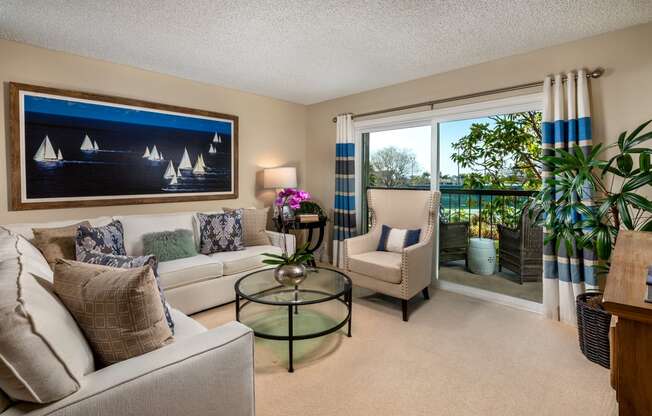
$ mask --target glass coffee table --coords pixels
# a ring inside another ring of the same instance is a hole
[[[254,272],[239,279],[235,284],[236,302],[236,320],[252,328],[257,337],[273,340],[288,341],[289,352],[288,357],[288,371],[293,373],[293,342],[320,337],[334,332],[348,324],[347,336],[351,338],[352,294],[352,284],[350,278],[339,271],[320,267],[308,269],[308,277],[298,286],[283,286],[274,279],[274,269],[267,269]]]

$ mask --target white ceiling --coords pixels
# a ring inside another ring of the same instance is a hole
[[[652,0],[435,0],[431,1],[291,0],[262,1],[246,0],[223,1],[211,0],[115,0],[99,1],[77,0],[0,0],[0,37],[156,71],[305,104],[309,104],[582,38],[652,20]]]

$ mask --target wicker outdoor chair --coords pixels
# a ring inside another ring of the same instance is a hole
[[[543,251],[543,228],[535,225],[530,219],[527,209],[523,209],[519,226],[516,230],[503,225],[498,225],[499,241],[499,272],[504,267],[518,274],[521,285],[525,282],[535,282],[541,280],[543,269],[543,263],[542,259]]]
[[[440,222],[439,227],[439,263],[442,264],[450,261],[461,260],[465,260],[465,269],[468,269],[468,253],[469,231],[469,222],[460,222],[448,223]]]

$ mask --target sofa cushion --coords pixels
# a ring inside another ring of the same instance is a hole
[[[9,398],[0,390],[0,413],[4,412],[5,410],[11,406],[11,402]]]
[[[148,233],[166,231],[173,231],[178,229],[182,229],[191,231],[195,240],[196,248],[198,248],[197,234],[195,231],[195,224],[196,220],[194,212],[184,212],[179,213],[148,215],[140,215],[120,216],[114,217],[123,224],[125,248],[129,256],[140,256],[144,254],[152,254],[143,252],[143,236]]]
[[[270,245],[270,239],[266,231],[269,207],[266,208],[242,208],[243,241],[245,246]],[[229,208],[223,208],[225,212],[232,212],[236,210]]]
[[[78,325],[60,300],[54,295],[49,275],[39,275],[37,271],[50,268],[43,258],[36,255],[36,249],[22,237],[0,229],[0,335],[0,389],[14,400],[42,403],[53,402],[78,391],[83,376],[94,371],[93,354]]]
[[[198,255],[196,256],[159,263],[158,268],[159,277],[163,288],[165,290],[220,277],[223,275],[223,270],[222,263],[217,260],[205,255]]]
[[[164,311],[153,271],[150,265],[131,269],[123,269],[59,259],[55,265],[54,276],[54,289],[81,327],[98,360],[103,364],[108,365],[147,353],[169,344],[174,340],[165,318]]]
[[[357,273],[372,277],[389,283],[393,283],[397,284],[401,282],[401,269],[402,255],[398,253],[383,251],[373,251],[349,256],[348,261],[348,270]]]
[[[283,252],[279,247],[268,245],[263,246],[257,246],[247,247],[243,250],[238,251],[214,253],[210,255],[211,258],[223,264],[223,276],[231,275],[251,270],[265,266],[261,261],[265,258],[261,255],[264,253],[270,253],[279,255]]]
[[[58,221],[38,223],[22,223],[3,225],[3,227],[14,233],[22,236],[29,241],[34,240],[33,228],[55,228],[69,226],[77,224],[80,222],[85,221],[89,222],[91,226],[95,227],[107,225],[112,221],[112,217],[96,217],[98,218],[86,219],[82,219]]]
[[[244,250],[242,220],[243,209],[237,209],[232,211],[218,214],[208,214],[198,213],[197,216],[199,220],[200,228],[200,252],[203,254],[209,254],[219,252]]]
[[[126,269],[147,266],[151,267],[155,275],[157,286],[163,307],[167,323],[174,335],[175,330],[175,325],[170,313],[159,278],[157,270],[158,266],[158,262],[156,257],[152,255],[140,256],[123,256],[107,254],[94,251],[83,251],[77,260],[86,263]]]
[[[198,322],[184,314],[178,310],[170,307],[170,311],[172,316],[176,323],[175,339],[180,340],[178,339],[186,338],[208,331],[205,327]]]
[[[105,226],[93,227],[87,227],[81,224],[78,228],[75,242],[76,246],[76,256],[78,257],[86,251],[98,251],[105,254],[122,255],[126,255],[126,251],[124,245],[124,236],[123,227],[120,221],[113,221]]]
[[[142,237],[143,243],[143,250],[146,255],[155,255],[159,261],[168,261],[195,256],[198,254],[196,249],[194,236],[192,231],[184,229],[177,229],[173,231],[162,231],[146,234]]]
[[[92,227],[88,221],[85,221],[75,224],[62,227],[52,228],[33,228],[34,239],[33,243],[43,254],[50,266],[53,267],[57,258],[69,259],[73,260],[76,258],[75,241],[78,227],[82,225],[86,227]]]

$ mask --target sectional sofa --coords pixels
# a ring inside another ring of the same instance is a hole
[[[294,237],[268,231],[270,245],[248,247],[243,251],[202,255],[159,263],[159,274],[175,325],[175,340],[172,344],[140,356],[103,368],[94,365],[90,349],[72,317],[51,290],[52,272],[44,257],[31,243],[33,228],[60,227],[77,223],[81,220],[31,224],[0,225],[0,327],[4,332],[0,338],[0,416],[87,416],[133,415],[144,416],[176,415],[199,416],[209,415],[250,416],[255,414],[254,381],[253,332],[235,321],[209,331],[186,315],[234,300],[234,282],[245,274],[263,267],[261,254],[265,252],[280,253],[283,243],[293,252],[295,245]],[[128,255],[142,255],[142,236],[150,232],[186,229],[199,236],[195,212],[169,214],[104,217],[86,220],[96,227],[119,219],[123,224],[126,250]],[[15,399],[22,394],[35,395],[39,389],[47,389],[49,383],[57,383],[57,372],[72,379],[77,388],[72,394],[58,400],[37,402]],[[52,374],[38,375],[45,368],[53,368]],[[25,340],[39,347],[30,347]]]
[[[278,254],[282,252],[282,248],[285,243],[289,252],[295,252],[295,240],[293,235],[286,235],[284,242],[283,234],[271,231],[266,231],[271,240],[269,245],[247,247],[241,251],[216,253],[209,255],[200,254],[193,257],[159,263],[158,270],[161,283],[168,301],[172,306],[185,314],[191,314],[230,302],[235,299],[234,286],[235,281],[246,274],[264,266],[261,262],[263,253],[268,252]],[[195,211],[178,213],[105,217],[86,219],[93,226],[105,225],[114,220],[119,220],[123,224],[126,255],[135,256],[143,255],[142,236],[147,233],[185,229],[191,231],[195,237],[197,248],[199,250],[199,227]],[[42,223],[28,223],[4,225],[5,228],[24,237],[29,241],[33,239],[32,228],[61,227],[77,223],[84,219]]]

